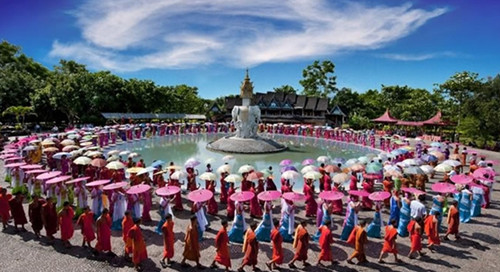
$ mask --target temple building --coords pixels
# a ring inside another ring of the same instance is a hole
[[[290,94],[286,94],[282,92],[274,92],[260,93],[258,92],[253,94],[251,104],[259,106],[261,113],[261,120],[265,123],[305,124],[324,125],[328,124],[333,125],[340,125],[344,120],[345,115],[334,107],[331,112],[328,107],[329,103],[328,98],[309,97],[304,95]],[[240,95],[235,97],[226,97],[225,102],[225,121],[231,121],[231,111],[234,106],[242,105],[242,100]]]

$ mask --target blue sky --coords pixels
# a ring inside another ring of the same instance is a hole
[[[250,67],[250,75],[254,83],[255,91],[264,92],[285,84],[301,89],[299,82],[304,68],[315,60],[329,59],[336,65],[337,87],[349,87],[361,93],[369,89],[380,89],[381,85],[407,85],[413,87],[432,89],[434,84],[443,82],[455,73],[466,70],[479,73],[481,77],[494,76],[500,72],[500,1],[436,0],[430,1],[369,0],[365,1],[287,0],[280,1],[258,0],[248,1],[208,0],[54,0],[48,1],[0,0],[0,38],[22,47],[25,53],[48,67],[52,67],[61,59],[72,59],[84,64],[91,70],[107,70],[126,78],[152,79],[159,85],[187,84],[198,87],[202,97],[208,98],[237,93],[246,67]]]

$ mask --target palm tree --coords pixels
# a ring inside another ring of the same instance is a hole
[[[28,114],[33,113],[33,108],[29,106],[9,106],[2,114],[3,116],[8,115],[15,115],[17,123],[20,123],[24,127],[25,116]],[[21,122],[20,122],[20,118],[21,118]]]

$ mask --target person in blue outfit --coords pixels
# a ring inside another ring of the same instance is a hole
[[[229,238],[230,241],[236,243],[243,243],[244,239],[244,233],[246,230],[246,224],[244,219],[244,215],[243,204],[237,201],[235,203],[236,216],[234,218],[233,223],[231,229],[228,234]]]
[[[255,232],[257,240],[260,241],[266,242],[270,242],[271,231],[273,227],[272,222],[272,205],[270,201],[266,201],[264,206],[265,210],[264,217],[263,215],[263,219],[261,222],[258,226]]]
[[[388,222],[388,224],[394,220],[395,220],[397,225],[399,225],[400,213],[401,203],[400,198],[398,194],[398,191],[395,190],[394,189],[393,194],[390,199],[390,214]]]
[[[484,196],[485,192],[482,185],[478,184],[476,187],[475,185],[471,187],[472,197],[471,213],[471,217],[476,217],[481,215],[481,211],[482,205],[486,204]]]
[[[431,215],[435,215],[435,214],[439,213],[439,216],[437,217],[438,223],[438,232],[440,231],[443,215],[444,198],[441,194],[437,194],[439,195],[434,196],[432,206],[430,212]]]
[[[321,207],[322,211],[322,217],[320,227],[323,226],[327,226],[331,229],[333,228],[333,224],[332,217],[333,206],[332,202],[326,200],[322,203]],[[313,235],[313,240],[317,242],[319,241],[321,235],[321,231],[319,228],[318,230],[314,236]]]
[[[466,188],[465,188],[461,190],[460,195],[459,208],[460,222],[462,223],[466,223],[470,221],[471,215],[472,197],[472,193]]]
[[[404,196],[401,202],[400,217],[398,227],[398,233],[401,237],[405,237],[409,236],[409,233],[407,228],[409,223],[410,223],[411,218],[410,201],[411,203],[410,194],[406,194],[408,195]]]
[[[295,229],[295,207],[292,201],[282,199],[281,223],[279,231],[283,238],[284,243],[285,242],[293,242],[293,236]]]
[[[376,201],[375,204],[375,209],[374,218],[367,228],[367,235],[368,237],[377,238],[381,238],[381,230],[383,223],[382,219],[381,218],[381,211],[380,213],[381,205],[381,201]]]
[[[341,240],[346,241],[354,228],[358,223],[358,220],[357,213],[359,210],[361,205],[357,196],[351,195],[350,200],[347,205],[346,214],[343,225],[343,229],[340,238]]]

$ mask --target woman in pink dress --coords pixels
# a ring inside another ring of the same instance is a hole
[[[249,189],[249,191],[254,193],[254,197],[250,200],[250,213],[251,217],[256,218],[261,218],[263,214],[262,207],[261,207],[257,197],[255,186],[251,186]]]
[[[152,221],[150,214],[150,212],[152,205],[152,198],[151,191],[149,190],[143,193],[142,194],[143,204],[142,221],[144,222],[148,222]]]
[[[229,174],[226,172],[222,173],[221,172],[220,185],[220,203],[223,204],[227,204],[228,198],[228,193],[226,188],[226,184],[225,177]]]
[[[215,181],[209,181],[207,189],[211,191],[213,194],[212,198],[208,201],[207,209],[207,213],[213,215],[217,215],[218,211],[218,205],[215,199]]]
[[[306,216],[309,217],[316,217],[317,213],[318,206],[314,196],[314,185],[312,184],[313,180],[311,179],[306,179],[304,185],[303,192],[306,198],[305,203],[306,201]]]

